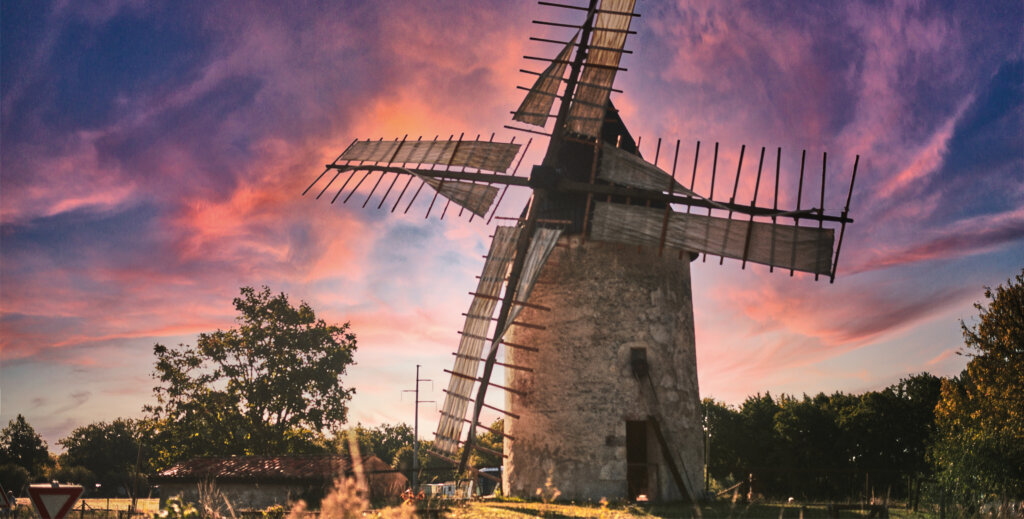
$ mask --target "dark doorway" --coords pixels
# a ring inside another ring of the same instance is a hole
[[[640,494],[651,496],[649,485],[648,448],[647,440],[648,436],[648,421],[626,421],[627,498],[634,501]]]

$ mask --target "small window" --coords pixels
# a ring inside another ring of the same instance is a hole
[[[642,378],[648,375],[648,365],[646,352],[646,348],[640,347],[636,347],[630,349],[630,362],[633,373],[637,378]]]

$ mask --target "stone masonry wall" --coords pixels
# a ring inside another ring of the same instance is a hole
[[[626,420],[645,420],[654,413],[663,417],[661,426],[681,470],[693,488],[702,489],[703,445],[696,367],[689,257],[680,260],[675,252],[660,258],[655,251],[591,241],[581,244],[578,236],[563,237],[543,270],[529,301],[553,309],[549,312],[525,308],[519,321],[546,326],[545,331],[513,326],[507,341],[539,348],[540,353],[505,348],[507,362],[532,368],[532,373],[506,368],[506,381],[512,388],[528,392],[524,398],[507,392],[507,408],[521,419],[506,419],[506,432],[516,440],[505,440],[504,490],[511,495],[529,497],[549,479],[564,499],[589,500],[626,498]],[[673,500],[681,497],[652,434],[648,446],[657,465],[652,499]],[[658,403],[653,405],[630,368],[630,349],[638,346],[646,349],[651,378]]]

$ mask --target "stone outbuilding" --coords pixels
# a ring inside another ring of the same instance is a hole
[[[231,457],[201,457],[178,463],[150,478],[151,483],[159,486],[161,501],[180,495],[185,502],[200,502],[200,488],[213,483],[236,510],[251,509],[263,509],[275,505],[289,506],[299,500],[304,500],[310,508],[318,508],[321,500],[330,491],[338,476],[353,476],[351,459],[340,456],[235,456]],[[375,456],[363,457],[363,465],[369,488],[371,501],[378,502],[396,498],[408,485],[408,479]]]

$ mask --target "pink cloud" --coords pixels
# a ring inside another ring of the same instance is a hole
[[[969,96],[962,100],[956,112],[934,131],[933,135],[910,158],[910,163],[896,174],[885,181],[878,189],[877,194],[884,198],[888,198],[901,191],[905,190],[914,183],[920,183],[922,179],[936,172],[942,164],[948,151],[948,144],[953,134],[956,124],[961,118],[967,107],[974,101],[973,96]]]
[[[926,362],[925,365],[931,367],[936,366],[955,356],[958,350],[954,349],[947,349]]]
[[[1024,208],[1018,208],[1007,212],[973,217],[928,231],[915,243],[877,248],[869,254],[862,255],[851,269],[853,273],[863,272],[907,264],[968,256],[1001,249],[1024,238]]]
[[[862,286],[842,289],[834,285],[827,290],[811,290],[796,283],[784,285],[791,280],[769,281],[762,276],[757,288],[729,287],[718,296],[719,304],[739,312],[757,324],[756,334],[778,331],[816,339],[823,348],[844,348],[862,346],[887,334],[906,329],[940,310],[962,302],[975,294],[976,289],[960,287],[941,289],[934,293],[910,294],[899,294],[897,289],[878,286],[871,291]]]

